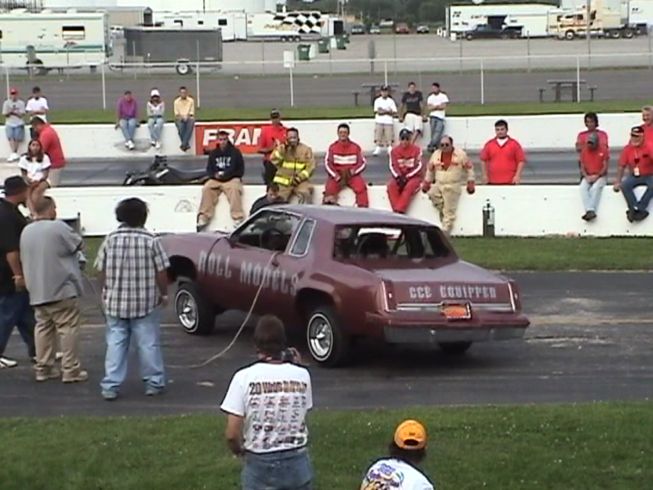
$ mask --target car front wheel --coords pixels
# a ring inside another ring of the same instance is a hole
[[[312,358],[319,364],[329,367],[335,367],[344,364],[348,359],[350,344],[350,339],[343,330],[342,325],[335,310],[329,306],[319,306],[312,311],[308,317],[307,328],[306,332],[307,338],[307,345]]]
[[[464,354],[471,346],[473,342],[444,342],[439,344],[440,349],[447,355],[456,356],[460,356]]]
[[[176,293],[174,303],[175,311],[178,320],[187,334],[208,335],[213,331],[216,311],[200,293],[195,283],[191,282],[181,282]]]

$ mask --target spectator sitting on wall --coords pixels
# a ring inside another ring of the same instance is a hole
[[[25,179],[29,186],[27,201],[28,207],[33,216],[35,213],[34,208],[34,204],[41,199],[46,191],[50,186],[48,179],[51,163],[49,156],[44,153],[41,143],[37,138],[29,142],[27,153],[21,156],[18,164],[21,171],[21,175]]]
[[[525,165],[525,154],[519,142],[508,135],[508,123],[504,120],[498,120],[495,124],[495,137],[487,142],[480,153],[480,158],[483,163],[483,172],[485,183],[492,185],[515,185],[521,183],[521,174]]]
[[[609,156],[606,148],[600,144],[600,136],[595,132],[588,135],[580,153],[580,165],[582,177],[580,188],[585,213],[581,218],[586,221],[591,221],[598,217],[596,213],[603,189],[607,182],[608,160]]]
[[[649,214],[647,208],[653,196],[653,143],[646,142],[644,129],[640,125],[631,129],[629,144],[623,150],[619,160],[617,176],[613,187],[616,193],[621,189],[628,206],[627,219],[631,222],[644,220]],[[646,190],[638,201],[633,190],[638,186],[645,186]],[[628,175],[622,179],[627,169]]]
[[[180,140],[180,149],[185,152],[190,149],[190,141],[193,134],[195,122],[195,102],[184,85],[179,88],[179,95],[174,101],[174,110],[175,122],[178,132]]]
[[[134,139],[135,134],[138,123],[138,104],[131,91],[127,90],[122,97],[119,98],[117,104],[117,121],[115,127],[116,129],[120,128],[124,138],[124,144],[127,149],[132,150],[135,148]]]
[[[147,104],[148,130],[149,128],[151,146],[158,150],[161,148],[161,141],[162,133],[165,121],[165,103],[161,98],[160,91],[155,88],[150,91],[150,99]]]

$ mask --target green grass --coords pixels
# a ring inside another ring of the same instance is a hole
[[[452,240],[456,251],[462,259],[490,269],[509,271],[513,270],[536,271],[593,270],[653,270],[653,249],[650,238],[565,238],[561,237],[541,238],[470,238],[458,237]],[[94,237],[86,238],[87,256],[91,265],[102,239]],[[94,275],[93,269],[89,266],[88,271]]]
[[[499,116],[574,113],[583,113],[591,110],[599,113],[639,111],[643,105],[643,101],[629,100],[623,101],[607,101],[574,103],[570,102],[552,103],[522,102],[494,104],[453,104],[448,111],[449,116],[474,116],[490,115]],[[337,119],[368,118],[372,116],[372,109],[366,105],[356,107],[352,105],[339,107],[310,107],[280,108],[286,120],[312,119]],[[269,113],[269,108],[210,108],[204,107],[197,111],[198,120],[203,121],[235,120],[239,121],[256,120],[267,120]],[[115,123],[115,114],[113,110],[91,109],[87,110],[51,110],[51,120],[57,123]]]
[[[383,455],[395,425],[405,417],[417,418],[428,426],[430,437],[429,454],[423,466],[439,488],[454,489],[640,489],[649,488],[653,477],[653,405],[649,403],[614,403],[559,406],[545,406],[405,409],[400,411],[318,411],[310,415],[311,451],[317,477],[316,489],[341,490],[359,488],[362,473],[370,462]],[[4,449],[0,474],[2,490],[63,490],[238,489],[239,461],[227,453],[222,437],[224,418],[216,415],[128,418],[97,418],[1,419],[0,424]]]
[[[504,270],[523,270],[542,271],[565,270],[653,270],[653,249],[650,238],[567,238],[563,237],[527,238],[453,238],[453,244],[461,258],[491,269]]]

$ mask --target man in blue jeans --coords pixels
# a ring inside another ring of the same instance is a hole
[[[0,369],[16,367],[17,362],[13,359],[3,355],[14,327],[17,327],[20,334],[28,349],[28,356],[33,359],[35,355],[34,332],[35,320],[28,293],[25,284],[19,250],[20,238],[27,221],[18,208],[19,204],[25,205],[27,198],[28,186],[21,176],[13,176],[4,181],[4,191],[5,197],[0,199],[0,353]]]
[[[430,141],[428,145],[428,150],[433,153],[439,148],[440,140],[444,134],[445,126],[446,109],[450,101],[446,93],[442,92],[439,83],[434,82],[426,103],[429,114],[430,130]]]
[[[647,209],[650,202],[653,197],[653,142],[645,141],[645,131],[641,126],[631,128],[630,141],[622,151],[619,161],[617,175],[613,187],[615,192],[621,190],[628,205],[627,218],[630,222],[641,221],[648,217],[649,213]],[[638,201],[633,190],[639,186],[645,186],[646,188],[641,198]],[[623,179],[626,169],[630,173]]]
[[[134,150],[135,146],[134,140],[136,129],[138,125],[138,105],[136,100],[133,96],[131,91],[127,90],[118,101],[117,106],[117,121],[115,127],[116,129],[120,128],[123,134],[125,147],[130,150]]]
[[[147,219],[148,211],[146,203],[135,197],[120,201],[116,209],[116,218],[121,224],[117,230],[108,235],[99,250],[95,266],[101,273],[101,279],[104,284],[103,293],[103,304],[107,322],[106,340],[105,375],[101,383],[102,395],[105,400],[114,400],[118,397],[119,389],[127,374],[127,363],[130,338],[134,337],[141,367],[141,376],[145,384],[145,395],[150,396],[161,394],[165,387],[165,376],[160,341],[160,309],[168,303],[168,280],[166,271],[169,266],[169,261],[158,237],[144,228]]]
[[[287,349],[284,325],[277,317],[267,315],[260,318],[254,333],[254,341],[259,361],[240,370],[233,376],[221,408],[228,416],[225,434],[229,448],[235,455],[243,457],[244,465],[241,480],[242,490],[311,490],[313,473],[308,452],[308,433],[305,416],[312,407],[311,377],[307,369],[300,365],[301,359],[296,349]]]

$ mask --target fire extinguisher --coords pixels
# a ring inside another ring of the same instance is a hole
[[[483,237],[495,237],[495,208],[491,204],[488,198],[482,210],[483,218]]]

